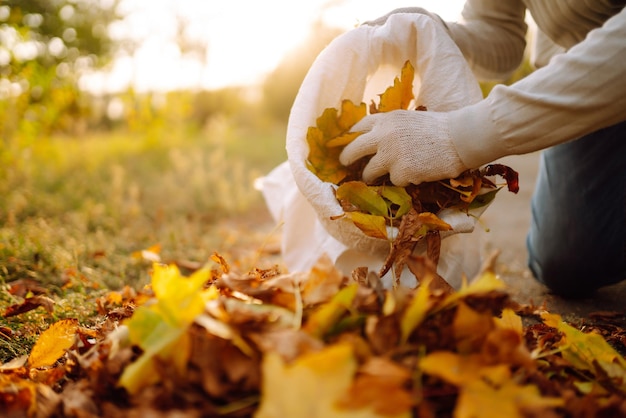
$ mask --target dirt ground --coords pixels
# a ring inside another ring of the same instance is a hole
[[[578,300],[565,300],[552,294],[543,286],[534,280],[526,265],[527,253],[525,242],[527,230],[530,222],[530,201],[536,179],[539,157],[538,153],[507,157],[499,161],[518,171],[520,176],[520,192],[516,194],[501,192],[484,214],[482,219],[489,232],[484,234],[486,251],[500,249],[497,271],[508,285],[515,299],[522,303],[545,304],[549,311],[562,314],[573,319],[577,318],[585,319],[590,313],[612,311],[619,312],[626,316],[626,282],[601,289],[587,298]]]

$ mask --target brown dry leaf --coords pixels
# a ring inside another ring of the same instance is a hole
[[[327,255],[323,255],[311,269],[301,285],[302,301],[305,305],[314,305],[329,301],[339,290],[344,278],[332,261]]]
[[[55,303],[52,299],[46,296],[42,295],[37,295],[30,297],[26,298],[22,303],[12,305],[6,308],[3,316],[6,318],[24,313],[42,307],[49,313],[53,313]]]
[[[41,334],[30,353],[27,364],[32,369],[51,366],[60,358],[64,355],[66,351],[74,345],[75,337],[79,327],[77,319],[64,319],[53,324],[45,331]]]
[[[396,279],[401,274],[407,259],[410,257],[418,242],[424,238],[429,233],[451,230],[451,226],[439,218],[435,214],[428,212],[423,212],[419,213],[415,208],[411,208],[403,217],[398,230],[398,234],[393,241],[391,250],[384,263],[379,273],[382,278],[395,263]]]
[[[23,297],[30,293],[35,295],[48,293],[48,290],[35,280],[31,279],[19,279],[8,283],[8,292],[14,296]]]

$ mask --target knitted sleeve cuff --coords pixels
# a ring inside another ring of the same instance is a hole
[[[458,110],[450,112],[449,117],[449,121],[450,133],[458,154],[464,165],[470,168],[475,168],[509,154],[504,142],[501,139],[496,127],[491,118],[489,99],[485,99],[473,105],[468,106]]]

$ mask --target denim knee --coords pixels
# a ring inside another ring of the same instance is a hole
[[[591,296],[593,292],[601,287],[617,283],[626,278],[626,272],[617,260],[612,258],[596,259],[589,255],[581,248],[581,252],[568,251],[564,252],[558,251],[552,251],[544,246],[539,253],[533,246],[532,240],[529,234],[527,245],[529,255],[528,266],[536,279],[547,287],[554,293],[562,296],[575,298]],[[557,249],[555,245],[551,249]]]
[[[626,122],[593,133],[583,138],[553,147],[542,152],[538,177],[531,204],[531,224],[527,239],[529,257],[528,264],[535,277],[556,293],[568,296],[584,296],[597,289],[626,279]]]

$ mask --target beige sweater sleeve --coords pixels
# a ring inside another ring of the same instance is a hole
[[[465,57],[477,78],[483,80],[502,80],[507,78],[519,65],[522,61],[525,52],[527,27],[525,20],[526,5],[520,0],[467,0],[462,13],[462,19],[458,22],[445,22],[450,34]]]
[[[590,32],[585,40],[574,46],[566,53],[558,55],[546,66],[510,86],[496,86],[487,98],[476,104],[450,113],[451,135],[463,162],[469,167],[477,167],[506,155],[528,153],[574,139],[597,130],[626,120],[626,8],[605,22],[603,26]]]

